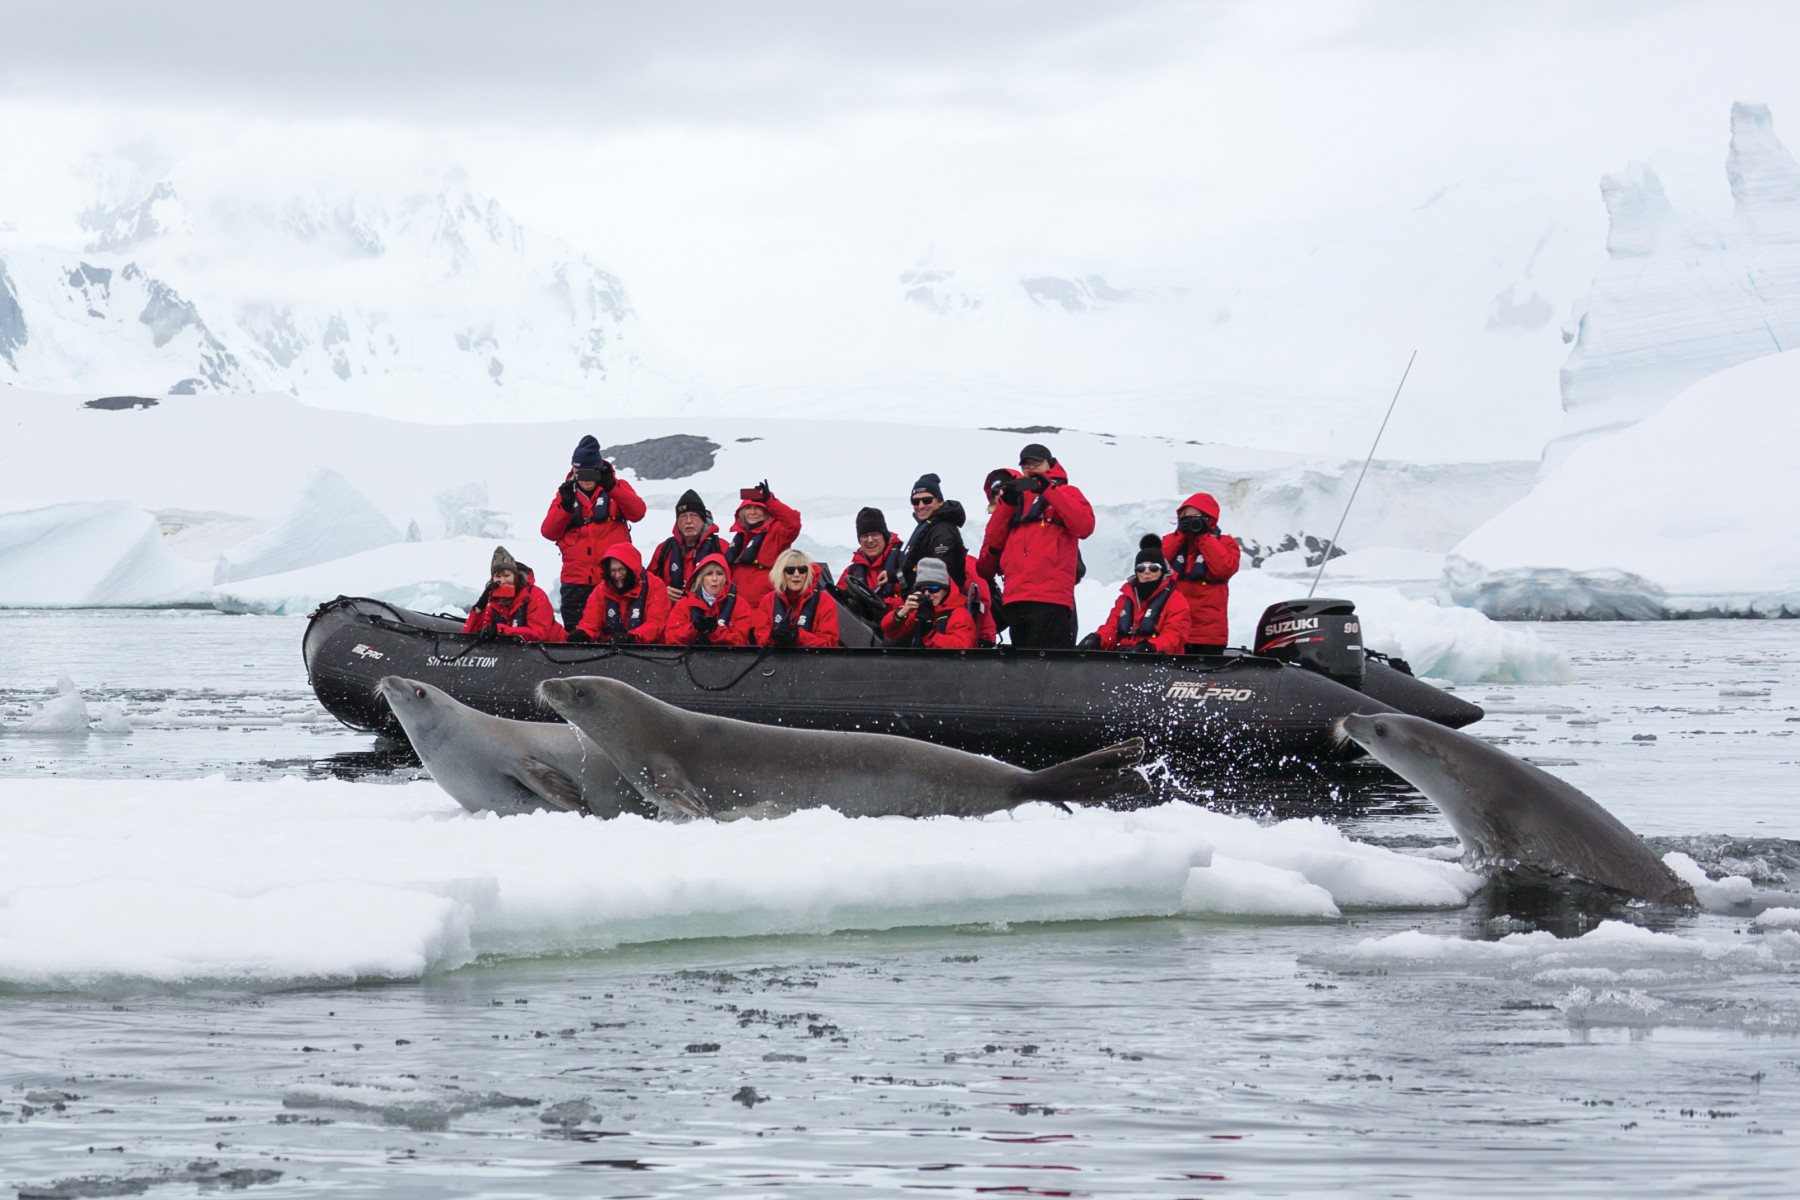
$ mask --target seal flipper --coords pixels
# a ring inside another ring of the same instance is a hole
[[[1147,795],[1152,791],[1148,780],[1131,768],[1143,760],[1145,744],[1142,738],[1135,738],[1029,774],[1021,780],[1016,791],[1022,800],[1038,800],[1061,804],[1066,801],[1087,803]]]
[[[661,815],[667,818],[712,819],[711,807],[702,791],[691,782],[680,768],[670,761],[662,760],[653,767],[646,765],[642,771],[645,781],[639,788],[645,798],[658,806]]]
[[[578,784],[565,773],[535,758],[525,757],[518,760],[517,771],[512,777],[528,790],[556,808],[586,814],[587,810]]]

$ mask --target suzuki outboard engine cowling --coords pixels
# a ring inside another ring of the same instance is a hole
[[[1254,649],[1255,654],[1296,663],[1348,686],[1360,689],[1364,680],[1365,658],[1359,622],[1352,602],[1339,599],[1314,598],[1277,603],[1267,608],[1259,621]]]

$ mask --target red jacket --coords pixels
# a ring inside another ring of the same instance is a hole
[[[708,605],[696,588],[675,603],[668,616],[664,637],[667,644],[680,645],[704,644],[741,646],[750,644],[756,630],[759,613],[755,606],[743,603],[740,595],[727,579],[726,590]],[[713,563],[730,572],[722,554],[713,553],[700,560],[693,573],[697,577],[699,567]],[[695,625],[695,618],[721,617],[720,625],[703,635]]]
[[[770,515],[762,525],[753,530],[736,517],[731,529],[733,536],[724,554],[731,566],[732,580],[743,600],[759,606],[772,589],[769,573],[779,555],[791,546],[801,531],[801,513],[771,496],[764,506]],[[832,629],[835,635],[835,612]]]
[[[1067,483],[1066,470],[1058,463],[1045,473],[1053,483],[1042,493],[1024,492],[1017,507],[1002,500],[989,520],[984,537],[984,555],[988,547],[997,548],[1006,603],[1033,601],[1073,607],[1079,540],[1091,535],[1096,525],[1092,507],[1080,491]]]
[[[972,649],[976,647],[978,635],[975,622],[967,610],[964,598],[952,582],[948,591],[936,607],[936,617],[930,629],[922,629],[917,609],[901,620],[896,609],[891,609],[881,620],[881,633],[888,639],[936,649]]]
[[[616,544],[603,553],[601,562],[618,561],[630,569],[634,576],[632,589],[623,593],[615,588],[603,569],[597,572],[598,582],[588,599],[577,628],[597,642],[606,636],[609,623],[614,624],[626,640],[642,643],[658,643],[662,639],[669,611],[666,590],[644,572],[637,549],[628,542]]]
[[[534,576],[530,569],[521,566],[514,571],[524,584],[522,589],[489,588],[471,610],[463,628],[464,632],[476,633],[491,627],[501,634],[527,642],[564,642],[566,635],[544,591],[535,585]]]
[[[897,594],[900,560],[903,544],[898,535],[890,533],[887,544],[876,559],[871,560],[860,548],[853,554],[849,564],[839,576],[837,586],[843,590],[853,578],[864,584],[879,599],[890,602]],[[877,580],[885,572],[886,579]]]
[[[1152,642],[1160,654],[1183,654],[1190,636],[1190,614],[1188,604],[1171,579],[1166,576],[1147,602],[1139,600],[1135,583],[1129,580],[1125,583],[1108,619],[1097,631],[1104,649],[1131,649],[1147,641]],[[1143,627],[1150,610],[1156,610],[1151,632],[1147,632]]]
[[[771,645],[777,605],[784,620],[803,620],[798,633],[798,645],[808,647],[835,647],[840,645],[837,609],[835,600],[819,586],[815,578],[792,603],[782,594],[769,589],[759,605],[756,630],[757,644]],[[765,573],[764,584],[769,584]]]
[[[618,478],[611,489],[598,489],[591,497],[578,487],[574,491],[576,510],[572,513],[563,509],[560,494],[553,499],[541,527],[542,536],[557,543],[562,559],[561,582],[588,586],[598,583],[602,574],[600,564],[605,550],[618,543],[630,544],[628,523],[642,520],[647,506],[627,481]]]
[[[723,550],[717,525],[708,522],[693,547],[689,548],[683,543],[678,527],[672,531],[672,536],[658,545],[648,565],[648,571],[665,585],[682,591],[691,587],[699,562],[712,555],[722,555]],[[729,564],[725,564],[729,575]]]
[[[1181,507],[1196,507],[1211,517],[1215,527],[1213,532],[1197,536],[1179,531],[1164,536],[1161,547],[1191,612],[1190,645],[1223,645],[1229,640],[1228,608],[1229,590],[1227,581],[1238,571],[1241,557],[1236,539],[1215,530],[1220,510],[1215,498],[1205,493],[1196,493],[1183,502]]]
[[[978,646],[992,647],[997,644],[998,632],[994,616],[994,605],[991,586],[987,580],[981,577],[976,556],[967,556],[966,575],[969,585],[969,598],[973,599],[979,611],[971,614],[975,622]]]

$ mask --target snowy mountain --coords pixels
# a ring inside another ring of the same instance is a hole
[[[1640,421],[1698,380],[1733,365],[1800,346],[1800,166],[1776,136],[1768,107],[1738,102],[1731,112],[1731,143],[1726,166],[1735,212],[1724,226],[1672,206],[1654,169],[1641,163],[1601,180],[1610,221],[1607,259],[1562,332],[1574,344],[1560,377],[1566,422],[1545,453],[1546,468],[1554,466],[1585,438]]]
[[[128,203],[84,211],[76,222],[88,239],[77,247],[0,244],[0,380],[24,386],[166,395],[285,391],[310,403],[426,419],[572,415],[601,407],[621,413],[678,409],[688,396],[677,364],[642,328],[621,281],[565,245],[522,228],[495,201],[459,185],[389,203],[323,193],[189,209],[173,183],[164,179]]]

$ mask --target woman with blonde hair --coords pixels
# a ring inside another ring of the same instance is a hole
[[[777,646],[834,647],[840,645],[836,601],[819,586],[817,565],[803,552],[790,548],[779,555],[769,573],[772,589],[761,601],[758,615],[757,636],[759,644]]]

